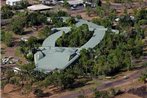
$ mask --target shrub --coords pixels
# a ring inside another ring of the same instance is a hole
[[[43,90],[39,89],[35,89],[34,92],[34,93],[38,98],[39,96],[39,98],[44,96]]]
[[[6,19],[11,18],[14,14],[12,11],[10,6],[6,5],[4,6],[2,6],[1,11],[1,17],[2,19]]]
[[[12,32],[2,31],[1,35],[2,33],[2,39],[1,40],[9,47],[11,47],[13,44],[13,36]]]

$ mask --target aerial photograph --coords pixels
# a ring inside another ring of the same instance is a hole
[[[0,36],[1,40],[0,49],[1,53],[0,57],[1,63],[0,62],[1,68],[0,73],[1,77],[0,84],[0,98],[147,98],[147,0],[1,0],[0,4],[1,12],[0,11],[1,19]]]

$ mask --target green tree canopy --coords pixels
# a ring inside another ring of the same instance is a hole
[[[2,31],[1,33],[2,37],[2,41],[9,47],[13,45],[13,33],[11,32],[6,31]]]
[[[1,17],[2,19],[6,19],[11,18],[14,14],[12,11],[10,6],[6,5],[5,5],[1,7]]]
[[[78,47],[83,45],[92,37],[93,33],[93,31],[89,31],[88,25],[84,24],[79,27],[72,26],[74,27],[72,27],[70,32],[66,34],[64,32],[61,37],[57,39],[56,44],[58,46],[68,47],[66,46],[74,47]]]
[[[24,33],[24,29],[26,22],[26,17],[18,16],[16,17],[14,17],[11,22],[11,30],[15,33],[20,35]]]
[[[47,22],[47,18],[44,14],[37,12],[31,12],[33,13],[29,13],[27,16],[27,25],[29,26],[40,25]]]
[[[51,29],[47,26],[44,27],[39,31],[38,36],[40,39],[44,39],[48,37],[51,33]]]

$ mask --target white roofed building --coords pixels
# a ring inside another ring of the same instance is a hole
[[[22,0],[6,0],[6,4],[12,6],[14,6],[20,3]]]
[[[41,0],[42,4],[53,5],[55,5],[57,2],[57,0]]]
[[[85,2],[82,0],[70,0],[66,1],[71,5],[75,5],[82,4]]]
[[[53,7],[41,4],[37,4],[39,5],[34,5],[27,7],[28,10],[33,11],[39,11],[52,9]]]

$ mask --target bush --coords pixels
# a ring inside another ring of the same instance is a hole
[[[6,19],[11,18],[14,14],[12,11],[10,6],[6,5],[4,6],[2,6],[1,11],[1,17],[2,19]]]
[[[36,37],[33,36],[29,37],[29,38],[27,42],[27,47],[30,49],[34,48],[36,45],[38,41],[38,39]]]
[[[34,93],[38,98],[39,96],[39,98],[44,96],[43,90],[39,89],[35,89],[34,92]]]
[[[64,11],[60,10],[57,12],[57,16],[63,17],[64,16],[68,16],[68,13]]]
[[[92,22],[96,24],[101,25],[102,20],[98,18],[94,18],[93,17]]]
[[[105,91],[99,92],[101,91],[96,91],[95,94],[95,98],[110,98],[108,94],[109,93]]]
[[[44,27],[39,31],[38,36],[40,39],[44,39],[48,37],[51,33],[51,29],[47,26]]]
[[[76,21],[74,17],[71,17],[67,19],[66,22],[69,26],[70,26],[76,23]]]
[[[126,16],[121,17],[119,22],[122,27],[133,26],[134,25],[134,21],[131,19],[129,15],[124,15]]]
[[[2,89],[9,83],[5,80],[3,80],[0,82],[1,88]]]
[[[27,7],[29,4],[27,0],[22,0],[20,3],[12,7],[12,9],[16,10],[23,9],[27,8]]]
[[[70,7],[69,2],[68,4],[67,0],[64,0],[63,7],[68,8]]]
[[[82,19],[82,16],[81,15],[77,15],[76,18],[78,19]]]
[[[107,18],[96,18],[92,19],[92,22],[96,24],[105,26],[106,27],[111,27],[112,25],[111,20]]]
[[[2,38],[1,40],[9,47],[11,47],[13,44],[13,36],[12,32],[3,31],[1,32]]]
[[[66,25],[63,21],[63,19],[55,16],[53,16],[51,17],[52,23],[55,27],[62,27]]]
[[[145,66],[147,66],[147,62],[146,62],[142,64],[144,65],[143,66],[147,67]]]
[[[47,17],[43,14],[39,12],[33,12],[27,15],[27,25],[30,26],[36,26],[40,25],[44,23],[45,25],[47,22]]]
[[[142,9],[138,11],[136,15],[137,20],[145,19],[146,21],[147,17],[147,10],[146,9]]]
[[[140,25],[147,25],[147,20],[145,19],[141,19],[143,20],[139,20],[138,23]]]
[[[14,77],[10,78],[10,81],[8,81],[12,84],[14,84],[18,85],[20,80],[19,77]]]
[[[24,33],[24,27],[26,23],[26,17],[18,16],[16,17],[14,17],[11,22],[11,28],[14,33],[21,35]]]
[[[28,52],[27,56],[27,60],[30,61],[34,61],[34,55],[33,54],[29,54]]]
[[[26,64],[20,66],[20,67],[22,70],[31,71],[35,68],[35,64],[31,63]]]

